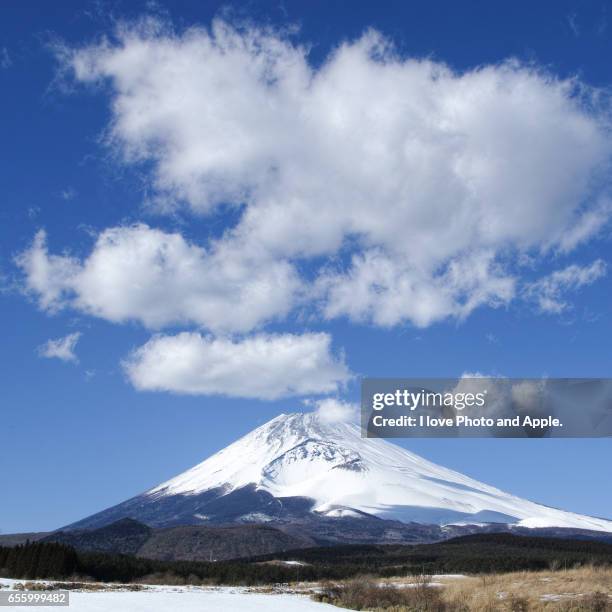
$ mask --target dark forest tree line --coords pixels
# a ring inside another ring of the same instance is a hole
[[[62,578],[76,577],[106,582],[129,582],[146,581],[147,577],[162,575],[189,583],[252,585],[290,582],[297,579],[304,580],[345,579],[368,574],[384,577],[402,575],[450,573],[481,573],[547,569],[556,567],[567,568],[583,564],[612,565],[612,545],[598,542],[525,537],[503,534],[460,538],[428,545],[344,546],[305,549],[242,560],[211,562],[189,561],[162,561],[127,555],[78,551],[63,544],[47,542],[29,543],[11,548],[0,546],[0,574],[12,578]],[[285,565],[282,560],[302,561],[302,565]]]
[[[29,543],[13,547],[0,547],[0,575],[12,578],[24,578],[28,579],[65,577],[74,574],[78,566],[78,556],[75,550],[62,544],[37,542]]]

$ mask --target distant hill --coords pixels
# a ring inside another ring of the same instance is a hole
[[[95,551],[137,555],[140,549],[150,538],[153,533],[151,528],[135,520],[126,518],[95,530],[58,531],[44,537],[41,541],[61,543],[83,551]]]
[[[300,538],[289,535],[277,529],[263,525],[245,525],[241,526],[214,527],[186,526],[156,530],[138,551],[139,556],[152,559],[167,560],[218,560],[244,558],[257,554],[277,553],[286,550],[311,546],[316,543],[308,538]]]
[[[355,545],[311,548],[289,551],[279,554],[258,556],[247,560],[251,562],[284,561],[301,561],[307,566],[325,566],[331,568],[342,568],[350,573],[371,572],[383,575],[463,573],[502,572],[570,567],[583,564],[612,565],[612,543],[589,540],[580,540],[543,537],[521,536],[505,533],[490,534],[475,534],[451,539],[442,542],[409,546],[403,545]]]
[[[306,517],[290,522],[271,522],[260,524],[236,524],[208,526],[192,525],[155,529],[133,519],[122,519],[100,528],[0,536],[0,546],[13,546],[30,541],[56,542],[84,551],[133,555],[145,558],[162,560],[211,561],[246,558],[272,554],[279,558],[283,551],[309,549],[312,555],[319,549],[326,559],[332,551],[350,550],[352,555],[359,550],[377,551],[414,550],[406,545],[444,544],[464,540],[456,536],[468,536],[473,543],[480,537],[485,538],[479,542],[503,541],[495,538],[521,536],[520,543],[550,538],[552,542],[571,541],[571,549],[578,549],[582,540],[586,547],[591,541],[612,544],[612,537],[606,533],[556,528],[540,529],[521,528],[502,524],[482,526],[474,525],[440,527],[436,525],[406,524],[398,521],[386,521],[372,517]]]
[[[4,534],[0,534],[0,546],[5,546],[10,547],[25,543],[26,541],[35,542],[54,532],[24,532],[22,533]]]
[[[91,551],[134,555],[151,559],[170,560],[210,561],[244,557],[260,554],[274,553],[316,544],[315,540],[290,535],[280,530],[264,525],[233,525],[225,527],[185,526],[163,529],[153,529],[132,519],[122,519],[100,529],[88,530],[59,531],[45,536],[41,540],[45,542],[55,542],[70,546],[80,551]]]

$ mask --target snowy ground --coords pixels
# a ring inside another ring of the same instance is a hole
[[[323,608],[330,609],[334,606],[316,603],[303,596],[291,595],[271,595],[227,590],[182,592],[178,591],[159,591],[147,592],[99,592],[95,593],[81,592],[71,592],[69,612],[106,612],[110,610],[118,612],[165,612],[169,611],[186,612],[201,612],[205,610],[215,611],[260,612],[296,612],[319,611]]]
[[[274,594],[260,593],[244,588],[223,587],[217,588],[193,587],[153,586],[137,592],[122,591],[96,592],[70,591],[70,599],[69,612],[147,612],[202,612],[203,610],[231,612],[322,612],[326,610],[337,610],[336,607],[311,601],[308,596],[289,594]],[[4,588],[13,588],[18,581],[0,578],[0,585]],[[24,607],[10,606],[2,609],[11,610],[24,610]]]

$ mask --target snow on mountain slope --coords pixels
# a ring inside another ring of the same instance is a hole
[[[193,468],[145,493],[143,498],[156,499],[177,495],[194,496],[220,487],[226,494],[251,484],[277,498],[306,497],[315,500],[314,511],[329,516],[358,516],[362,513],[408,522],[447,524],[476,523],[507,523],[530,527],[562,527],[612,532],[612,521],[565,512],[524,500],[432,463],[385,440],[361,438],[359,427],[353,424],[322,422],[315,413],[281,415],[258,428]]]

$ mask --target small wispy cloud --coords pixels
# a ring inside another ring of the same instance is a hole
[[[76,197],[77,193],[75,189],[71,187],[69,187],[61,191],[60,195],[62,199],[66,201],[70,201],[72,200]]]
[[[608,23],[606,14],[604,13],[597,25],[596,30],[597,34],[601,37],[605,35],[608,27]]]
[[[528,285],[525,291],[526,298],[535,301],[539,310],[544,313],[559,314],[568,309],[569,305],[564,298],[565,293],[572,291],[591,284],[606,274],[607,270],[605,262],[599,258],[588,266],[571,265],[561,270],[556,271]]]
[[[0,69],[7,69],[11,67],[13,63],[8,50],[5,46],[0,49]]]
[[[51,339],[42,345],[38,347],[37,351],[40,357],[47,358],[56,358],[66,362],[78,363],[78,358],[74,351],[81,336],[81,332],[75,332],[58,339]]]
[[[577,19],[577,15],[574,11],[567,16],[567,22],[572,32],[575,37],[580,37],[580,30]]]

